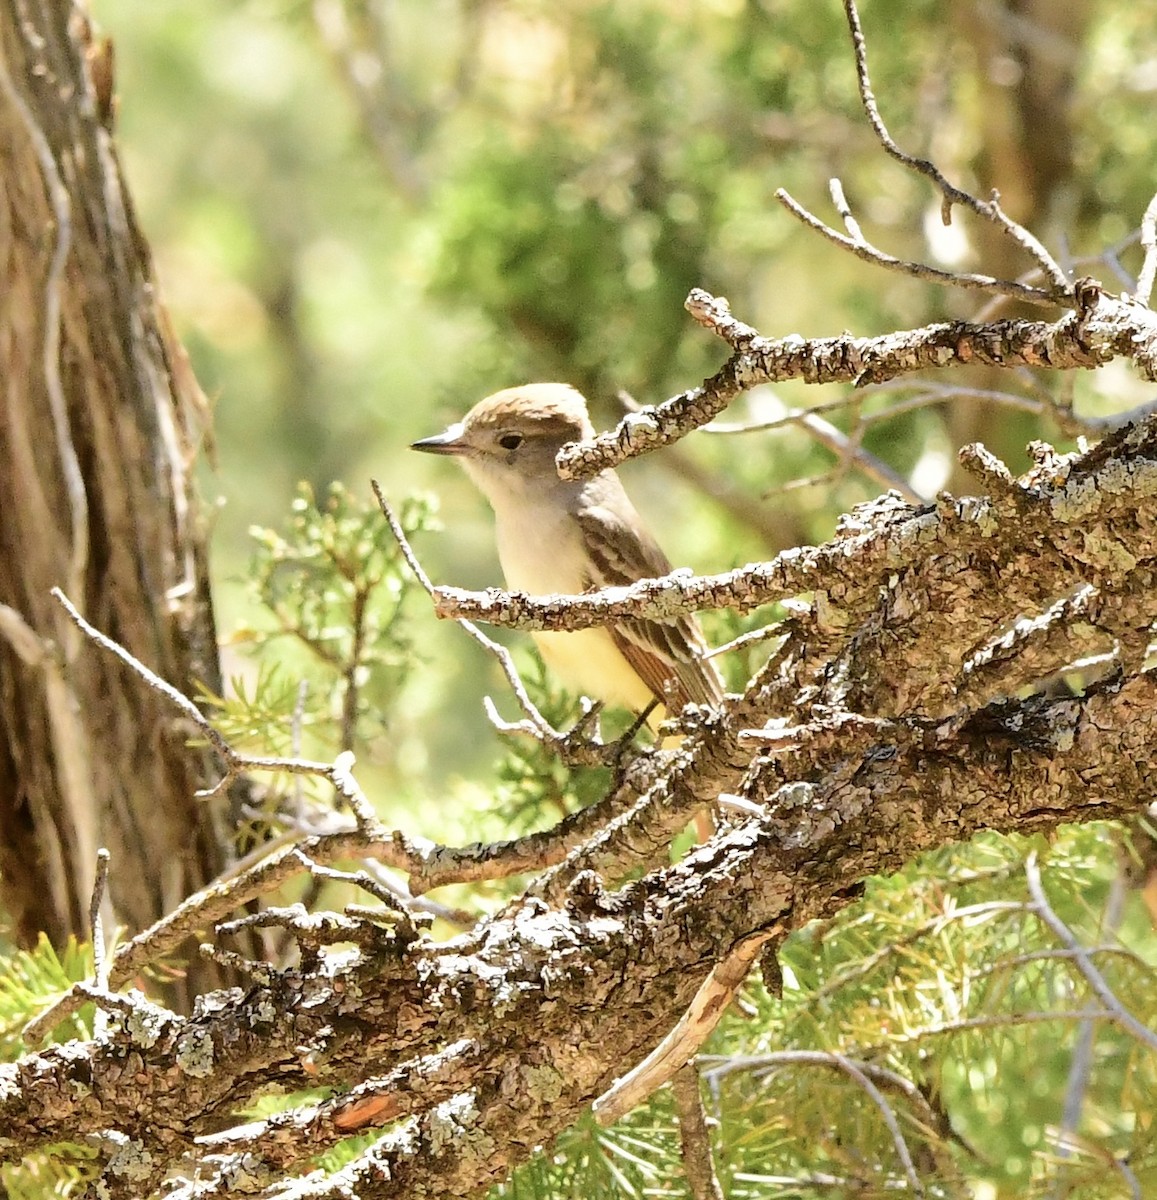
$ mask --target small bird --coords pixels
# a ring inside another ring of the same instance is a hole
[[[456,457],[495,511],[498,554],[508,588],[535,595],[572,594],[668,574],[672,566],[646,527],[613,469],[582,482],[559,477],[554,460],[562,445],[594,436],[584,397],[571,386],[559,383],[534,383],[502,390],[484,399],[443,433],[415,442],[412,449]],[[689,703],[716,705],[722,700],[722,685],[695,617],[686,615],[668,621],[625,619],[608,626],[576,631],[545,631],[532,634],[545,662],[565,685],[605,703],[642,711],[654,700],[680,708]],[[665,714],[659,706],[650,719],[655,727]]]

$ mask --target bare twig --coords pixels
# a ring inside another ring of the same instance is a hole
[[[773,638],[787,636],[789,619],[774,622],[748,631],[723,644],[712,648],[704,657],[710,659],[758,644]]]
[[[269,771],[320,776],[329,780],[359,818],[376,837],[384,835],[384,828],[377,820],[350,772],[354,756],[346,751],[333,763],[269,756],[248,755],[235,750],[189,698],[149,669],[118,643],[107,637],[83,618],[65,594],[57,587],[51,593],[86,637],[117,658],[150,687],[170,701],[199,729],[226,765],[226,773],[213,788],[196,793],[203,797],[215,794],[242,771]]]
[[[683,306],[696,322],[725,341],[737,353],[745,353],[764,340],[755,328],[737,319],[733,314],[726,298],[714,296],[703,289],[693,288]]]
[[[361,865],[364,872],[370,875],[385,892],[394,897],[396,904],[419,911],[463,929],[472,928],[478,919],[478,914],[467,909],[451,906],[437,901],[427,895],[415,895],[404,885],[389,875],[382,864],[371,859],[363,859]]]
[[[25,1025],[22,1036],[27,1045],[39,1045],[62,1022],[90,1002],[95,1004],[99,1011],[116,1013],[123,1016],[142,1018],[153,1027],[183,1020],[175,1014],[151,1001],[142,993],[133,988],[128,994],[117,993],[94,983],[78,980],[58,1001]]]
[[[899,1074],[877,1065],[852,1059],[842,1054],[820,1051],[784,1051],[764,1055],[739,1057],[725,1060],[715,1065],[715,1060],[708,1059],[708,1077],[714,1082],[725,1075],[740,1071],[757,1071],[764,1073],[785,1065],[816,1065],[839,1069],[849,1076],[868,1096],[878,1109],[891,1137],[910,1187],[914,1194],[922,1196],[925,1192],[894,1110],[873,1080],[878,1079],[905,1095],[924,1115],[929,1125],[936,1129],[940,1122],[916,1086]]]
[[[714,422],[700,430],[705,435],[731,436],[775,430],[801,424],[808,416],[838,412],[851,408],[861,409],[866,399],[874,395],[916,388],[914,395],[896,401],[876,411],[860,412],[858,420],[864,427],[884,422],[909,412],[947,403],[958,398],[979,400],[1035,415],[1043,415],[1048,407],[1043,400],[994,389],[975,388],[924,381],[914,382],[899,380],[854,390],[836,399],[802,409],[790,409],[773,418],[730,423]]]
[[[785,189],[779,188],[773,195],[797,219],[835,244],[849,251],[863,260],[889,270],[937,283],[1006,298],[1014,298],[1034,305],[1054,307],[1062,301],[1052,292],[1026,284],[982,274],[950,271],[909,260],[900,259],[875,247],[864,239],[842,235],[800,204]]]
[[[404,898],[395,890],[387,888],[365,871],[351,872],[328,867],[313,861],[300,848],[295,848],[295,852],[299,858],[304,869],[317,878],[351,885],[367,891],[376,898],[391,912],[412,914]],[[427,921],[431,918],[427,914],[422,914]]]
[[[723,1200],[723,1194],[714,1166],[707,1123],[700,1092],[699,1073],[695,1065],[688,1063],[671,1077],[671,1086],[676,1108],[684,1172],[692,1200]]]
[[[1003,1014],[991,1014],[934,1022],[892,1034],[888,1038],[861,1048],[862,1054],[867,1057],[898,1047],[918,1044],[928,1039],[985,1029],[1013,1028],[1021,1025],[1094,1021],[1109,1019],[1114,1015],[1104,1008],[1084,1008],[1065,1011],[1030,1010]]]
[[[697,456],[679,446],[669,447],[668,453],[659,457],[657,463],[682,484],[692,487],[718,505],[736,521],[750,529],[769,547],[778,547],[784,543],[783,517],[758,497],[754,496],[728,473],[714,470],[702,463]],[[639,412],[642,407],[627,391],[620,389],[617,396],[625,412]]]
[[[109,963],[106,958],[106,945],[101,910],[104,902],[108,879],[110,859],[109,851],[102,847],[97,852],[95,876],[88,912],[94,967],[94,984],[101,990],[108,991]],[[94,1028],[98,1035],[104,1030],[104,1010],[98,1009]]]
[[[749,337],[750,327],[730,318],[725,301],[695,288],[685,303],[703,323],[740,347],[715,374],[696,387],[625,417],[615,428],[561,448],[555,462],[563,478],[583,479],[674,442],[715,419],[740,392],[762,384],[798,379],[811,383],[851,382],[861,387],[956,364],[999,366],[1003,369],[1046,366],[1063,370],[1092,369],[1119,357],[1133,363],[1144,377],[1157,380],[1157,317],[1135,303],[1114,299],[1090,282],[1079,289],[1077,309],[1054,322],[1009,320],[981,323],[954,320],[873,338],[858,338],[848,334],[822,339]]]
[[[867,477],[885,488],[895,489],[913,503],[924,503],[925,499],[911,488],[908,482],[881,459],[864,449],[862,439],[869,422],[859,414],[863,392],[854,392],[833,402],[808,409],[791,411],[771,422],[756,422],[740,425],[707,425],[702,431],[708,433],[731,433],[770,429],[791,424],[800,427],[817,442],[836,454],[843,472],[857,467]],[[845,433],[819,416],[820,412],[841,410],[850,407],[856,409],[857,417],[852,434]],[[782,485],[783,490],[799,486],[806,481],[792,480]],[[677,448],[670,451],[672,455],[679,453]]]
[[[995,494],[1013,496],[1022,490],[1005,463],[979,442],[963,446],[958,453],[958,458],[962,466],[972,475],[986,485],[989,491]]]
[[[1098,590],[1086,582],[1036,615],[1022,615],[1005,630],[982,645],[963,662],[958,696],[969,702],[985,697],[990,688],[1005,696],[1026,678],[1039,678],[1059,670],[1076,669],[1079,664],[1089,665],[1092,653],[1099,648],[1104,652],[1106,662],[1111,656],[1111,637],[1095,628],[1089,617],[1089,608],[1099,596]],[[1009,667],[1014,660],[1020,665],[1017,673],[1010,676]]]
[[[1105,1014],[1127,1033],[1153,1050],[1157,1052],[1157,1033],[1147,1027],[1127,1011],[1091,959],[1087,951],[1051,906],[1044,891],[1035,851],[1028,856],[1025,865],[1026,878],[1036,911],[1054,934],[1070,951],[1075,965],[1105,1009]]]
[[[1143,266],[1138,278],[1134,295],[1141,304],[1150,305],[1155,278],[1157,278],[1157,195],[1154,195],[1147,206],[1141,224],[1140,239],[1144,252]]]
[[[633,1109],[689,1062],[713,1030],[734,994],[743,983],[762,946],[782,930],[775,928],[742,939],[711,971],[700,987],[688,1009],[669,1033],[649,1055],[594,1102],[592,1112],[601,1125],[610,1126]]]
[[[96,869],[89,908],[89,921],[93,951],[95,980],[98,986],[107,986],[107,967],[104,960],[106,949],[101,911],[107,885],[110,860],[110,852],[105,848],[100,848],[97,853]]]
[[[641,725],[633,726],[629,736],[608,745],[587,734],[587,729],[596,714],[587,713],[572,730],[565,733],[555,729],[543,716],[528,694],[508,649],[488,636],[467,618],[457,618],[457,623],[480,645],[496,659],[525,718],[524,722],[510,723],[501,720],[488,697],[484,701],[489,719],[502,732],[527,733],[571,765],[616,765],[622,762],[636,731]],[[400,523],[376,480],[370,481],[380,507],[407,563],[423,588],[437,602],[439,592],[420,563]]]
[[[508,650],[482,632],[473,622],[460,617],[457,622],[475,641],[495,657],[519,705],[533,729],[543,742],[560,742],[564,737],[550,725],[530,699],[510,655]],[[371,480],[371,486],[383,514],[409,567],[424,590],[433,598],[437,589],[420,563],[399,521],[385,497],[378,480]]]
[[[231,762],[235,753],[223,737],[188,698],[141,663],[125,649],[87,622],[60,588],[53,588],[51,594],[62,606],[70,618],[89,639],[102,649],[115,656],[154,690],[164,696],[187,716],[206,737],[225,762]]]
[[[1057,1155],[1063,1160],[1071,1155],[1071,1141],[1077,1136],[1089,1084],[1092,1077],[1095,1049],[1096,1023],[1088,1022],[1081,1026],[1072,1054],[1057,1137]],[[1125,865],[1121,861],[1110,887],[1109,895],[1106,902],[1102,932],[1114,937],[1124,913],[1124,904],[1127,893]],[[1050,1200],[1061,1195],[1064,1184],[1064,1171],[1062,1167],[1050,1196]],[[1081,948],[1091,957],[1093,948]],[[1066,950],[1065,957],[1073,957],[1072,950]]]
[[[843,221],[848,234],[853,241],[867,244],[866,239],[858,222],[851,210],[844,193],[842,181],[834,177],[829,180],[829,193],[833,204]]]
[[[341,734],[340,747],[342,751],[352,751],[357,735],[357,720],[360,701],[362,664],[365,647],[367,612],[371,588],[366,586],[356,586],[351,613],[352,641],[349,656],[342,669],[343,686],[340,730]]]
[[[1053,303],[1073,297],[1073,287],[1060,266],[1032,234],[1007,216],[1000,207],[995,192],[989,201],[985,202],[952,185],[932,162],[908,154],[897,145],[884,124],[871,86],[867,63],[866,45],[855,0],[844,0],[844,8],[851,34],[862,105],[870,125],[886,152],[900,163],[932,181],[942,195],[942,218],[947,225],[950,221],[952,205],[961,204],[993,223],[1036,261],[1053,286]]]
[[[619,784],[601,802],[569,816],[552,829],[514,840],[452,848],[385,828],[352,775],[353,754],[344,752],[332,763],[245,755],[237,752],[187,698],[144,666],[129,652],[85,622],[59,590],[55,596],[89,638],[115,656],[152,687],[174,703],[202,731],[226,763],[231,775],[244,770],[267,770],[316,775],[327,779],[350,807],[358,829],[312,837],[299,846],[286,845],[265,856],[242,872],[233,871],[181,903],[177,908],[119,949],[112,968],[113,987],[131,977],[152,959],[174,950],[196,927],[221,918],[242,905],[277,888],[303,869],[301,853],[322,864],[344,859],[371,857],[408,874],[413,895],[453,882],[473,882],[537,870],[562,861],[570,850],[588,840],[601,826],[633,806],[640,782],[633,780],[628,766]],[[646,779],[650,754],[642,752],[637,756]]]
[[[893,489],[911,503],[919,505],[927,502],[926,498],[914,490],[905,478],[895,471],[885,462],[865,449],[860,443],[858,432],[850,436],[823,419],[810,413],[804,413],[799,423],[815,440],[836,454],[845,468],[856,467],[868,478],[886,489]]]
[[[420,879],[428,872],[426,888],[461,878],[491,878],[503,875],[502,847],[469,846],[456,850],[385,829],[352,774],[353,754],[343,753],[332,763],[247,755],[237,752],[188,698],[147,668],[129,652],[85,621],[59,589],[53,593],[82,632],[99,647],[114,655],[149,686],[168,699],[200,729],[227,766],[226,780],[245,770],[266,770],[319,776],[328,780],[353,812],[358,829],[311,837],[300,846],[266,847],[207,886],[118,950],[110,969],[113,987],[132,977],[150,961],[171,951],[192,931],[281,886],[303,869],[302,851],[315,862],[324,863],[365,856],[375,858]],[[555,858],[562,859],[570,845],[569,830],[561,832]],[[518,842],[517,865],[506,874],[522,869],[527,847]],[[448,918],[470,924],[470,915],[446,909]],[[541,865],[541,849],[535,844],[535,865]]]
[[[1139,1179],[1126,1160],[1114,1154],[1109,1156],[1113,1166],[1123,1178],[1129,1188],[1131,1200],[1143,1200],[1143,1194]]]

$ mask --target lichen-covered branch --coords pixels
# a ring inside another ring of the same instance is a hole
[[[616,427],[588,441],[565,446],[558,455],[558,470],[563,477],[581,479],[674,442],[717,417],[740,392],[759,385],[797,379],[810,383],[850,382],[862,387],[918,372],[968,364],[1005,367],[1026,366],[1067,370],[1094,369],[1118,358],[1133,364],[1144,378],[1157,379],[1157,314],[1130,299],[1112,297],[1087,279],[1076,286],[1075,310],[1054,323],[1010,319],[982,324],[956,320],[867,339],[848,335],[822,339],[753,337],[744,341],[717,373],[697,387],[625,417]],[[693,310],[725,307],[727,302],[696,289],[688,296],[687,307]]]
[[[835,768],[756,755],[746,775],[742,793],[765,806],[763,814],[721,834],[685,859],[610,892],[582,877],[557,907],[523,897],[472,932],[444,943],[395,937],[386,929],[335,955],[311,939],[299,969],[273,972],[245,993],[221,994],[188,1019],[151,1010],[114,1014],[108,1040],[55,1046],[0,1069],[0,1120],[9,1157],[55,1140],[113,1127],[138,1140],[161,1169],[205,1152],[197,1140],[254,1089],[395,1079],[362,1093],[379,1099],[422,1059],[469,1039],[460,1092],[424,1107],[346,1170],[362,1199],[427,1191],[462,1196],[498,1179],[532,1147],[561,1129],[677,1022],[716,963],[747,938],[780,925],[789,930],[840,907],[863,875],[891,871],[920,851],[967,837],[979,828],[1045,832],[1061,822],[1128,815],[1152,798],[1155,779],[1147,748],[1157,734],[1157,683],[1144,673],[1075,698],[994,704],[965,722],[886,730]],[[286,1155],[299,1167],[319,1143],[290,1138]],[[337,1194],[333,1178],[317,1194]]]

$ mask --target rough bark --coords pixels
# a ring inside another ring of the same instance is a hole
[[[672,1029],[714,967],[752,935],[789,932],[850,902],[866,876],[894,871],[917,854],[990,830],[1045,833],[1063,822],[1129,817],[1151,803],[1157,778],[1149,749],[1157,732],[1157,687],[1140,644],[1154,617],[1149,574],[1157,557],[1157,417],[1072,458],[1041,455],[1037,472],[1016,482],[978,454],[994,495],[917,510],[894,501],[864,506],[828,546],[795,551],[749,572],[817,597],[785,627],[786,640],[749,688],[691,734],[639,803],[494,917],[451,942],[437,943],[384,912],[369,920],[292,910],[262,916],[292,929],[303,951],[299,970],[254,969],[251,990],[209,997],[191,1020],[124,998],[104,1001],[118,1016],[108,1038],[49,1049],[0,1069],[0,1119],[10,1156],[111,1127],[130,1139],[107,1162],[104,1179],[114,1195],[142,1195],[173,1167],[197,1181],[173,1195],[223,1193],[244,1183],[273,1196],[323,1148],[367,1126],[395,1124],[343,1171],[292,1184],[297,1196],[469,1195],[505,1174],[574,1119]],[[753,815],[672,866],[667,844],[693,804],[724,787],[745,798]],[[1054,637],[1055,627],[1077,616],[1111,647],[1111,670],[1080,694],[1055,696],[1032,672],[1054,673],[1088,649],[1084,638]],[[257,1123],[217,1132],[238,1104],[273,1085],[291,1088],[355,1084],[355,1091]],[[652,602],[644,590],[572,601],[576,613],[599,606]],[[1051,620],[1016,624],[1056,595],[1064,601]],[[978,691],[972,676],[982,666],[997,673]],[[615,889],[609,883],[641,868],[650,872]]]
[[[717,838],[684,860],[610,893],[584,872],[555,908],[526,896],[469,934],[445,944],[356,931],[341,920],[298,919],[303,969],[270,973],[245,994],[223,995],[191,1020],[140,1007],[108,1041],[53,1047],[0,1069],[0,1117],[9,1155],[111,1127],[134,1138],[136,1164],[151,1163],[123,1186],[125,1195],[143,1195],[181,1155],[235,1150],[237,1160],[200,1168],[202,1187],[213,1169],[269,1181],[351,1130],[343,1098],[195,1144],[252,1091],[275,1084],[290,1088],[377,1078],[374,1123],[407,1118],[346,1169],[294,1195],[380,1197],[431,1194],[462,1197],[503,1178],[511,1167],[572,1122],[616,1077],[643,1057],[684,1011],[712,966],[743,938],[776,925],[789,930],[846,905],[865,875],[893,871],[916,853],[987,829],[1047,831],[1061,822],[1128,815],[1153,794],[1155,778],[1147,748],[1157,733],[1157,684],[1142,675],[1094,689],[1086,697],[994,706],[956,730],[847,747],[823,777],[783,785],[754,761],[749,794],[766,802],[765,813]],[[358,954],[319,954],[321,942],[359,939]]]
[[[191,690],[195,679],[216,687],[218,676],[214,628],[191,470],[205,415],[203,399],[161,305],[149,253],[135,220],[109,131],[111,54],[91,39],[87,20],[78,5],[7,0],[0,7],[0,171],[0,245],[6,283],[0,297],[0,755],[0,895],[20,939],[29,944],[42,929],[58,944],[70,934],[88,937],[88,899],[99,845],[112,851],[111,918],[134,932],[150,923],[224,867],[227,847],[220,807],[195,800],[205,760],[185,746],[186,733],[157,695],[142,691],[119,664],[90,652],[48,593],[58,585],[99,625],[165,677]],[[212,965],[193,963],[192,993],[221,975]]]

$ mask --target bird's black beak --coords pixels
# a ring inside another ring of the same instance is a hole
[[[464,428],[462,423],[458,422],[451,426],[441,433],[412,443],[410,448],[419,451],[443,455],[461,455],[469,452],[469,446],[464,439]]]

